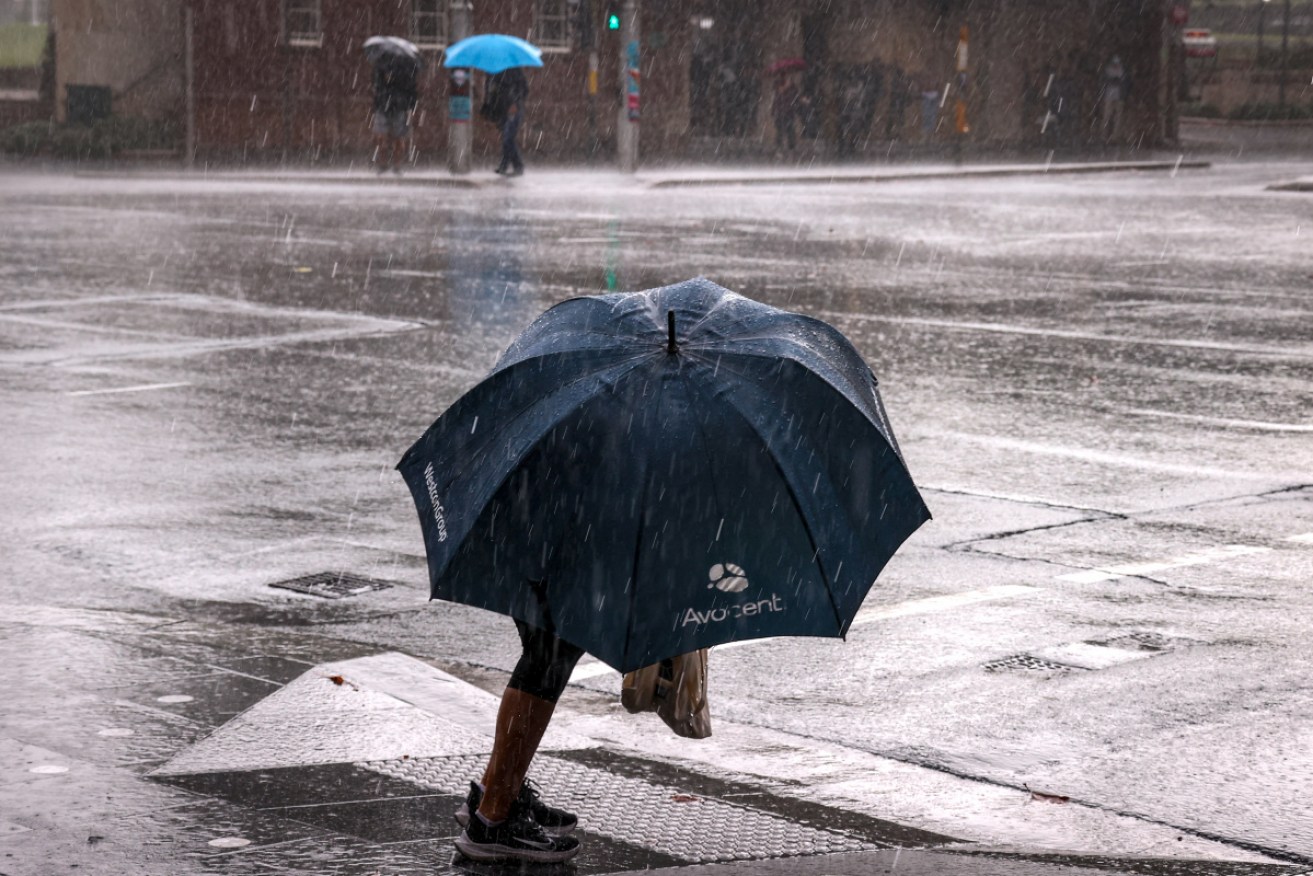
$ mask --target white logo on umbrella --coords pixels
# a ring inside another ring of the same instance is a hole
[[[712,566],[709,572],[710,582],[708,589],[715,588],[724,592],[737,593],[746,589],[749,585],[745,570],[740,566],[730,563],[718,564]]]

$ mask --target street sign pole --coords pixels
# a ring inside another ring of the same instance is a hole
[[[624,0],[621,9],[620,81],[621,97],[617,120],[617,154],[619,169],[624,173],[635,173],[638,165],[641,83],[640,53],[639,0]]]
[[[1286,103],[1286,96],[1289,52],[1288,48],[1291,13],[1291,0],[1285,0],[1283,15],[1281,54],[1278,105],[1284,110]]]
[[[447,160],[449,172],[453,174],[469,174],[471,166],[472,134],[472,105],[473,87],[471,71],[466,68],[453,68],[449,70],[448,85],[448,139]],[[454,43],[471,35],[472,3],[468,0],[450,0],[449,11],[450,32],[448,36],[449,43]]]

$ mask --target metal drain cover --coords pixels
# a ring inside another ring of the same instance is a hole
[[[343,599],[367,593],[391,588],[395,584],[344,572],[323,572],[272,583],[270,587],[289,590],[327,599]]]
[[[1033,655],[1022,653],[994,660],[984,664],[982,668],[989,672],[1011,671],[1056,672],[1084,671],[1084,667],[1075,666],[1058,662]]]
[[[1090,640],[1090,644],[1101,645],[1107,647],[1155,652],[1161,652],[1192,644],[1199,644],[1195,641],[1151,631],[1135,631],[1129,633],[1101,640]]]
[[[551,789],[552,802],[577,813],[587,832],[648,849],[685,863],[705,863],[739,861],[863,851],[889,847],[847,832],[810,826],[762,809],[708,796],[690,794],[677,787],[593,767],[566,758],[540,755],[534,762],[534,780]],[[471,778],[480,774],[487,760],[485,755],[413,758],[356,764],[364,768],[444,794],[464,796]]]

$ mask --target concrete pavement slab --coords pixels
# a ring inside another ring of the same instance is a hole
[[[899,849],[874,852],[839,854],[807,859],[792,859],[686,867],[669,871],[670,876],[1110,876],[1274,876],[1303,876],[1302,868],[1283,865],[1241,864],[1232,862],[1184,861],[1178,859],[1128,858],[1070,855],[1035,855],[981,851]]]

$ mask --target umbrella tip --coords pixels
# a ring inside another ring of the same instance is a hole
[[[675,332],[675,316],[673,310],[668,310],[667,315],[668,338],[667,349],[667,353],[675,353],[678,349]]]

